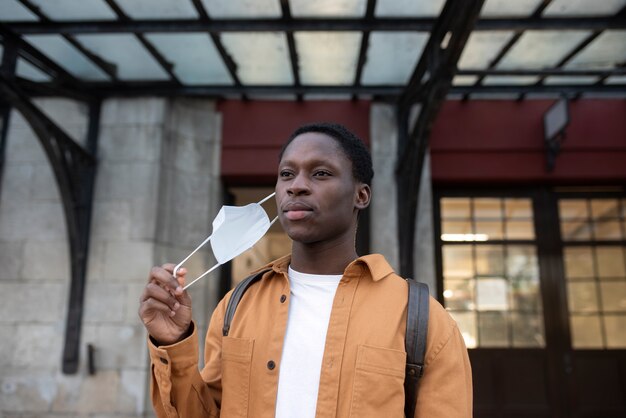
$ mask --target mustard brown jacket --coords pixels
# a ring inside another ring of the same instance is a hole
[[[235,313],[229,335],[222,337],[222,328],[226,305],[232,292],[226,295],[214,311],[207,333],[204,351],[205,367],[198,371],[198,339],[195,327],[191,336],[176,344],[158,347],[149,339],[149,347],[152,369],[151,399],[158,417],[274,418],[282,349],[286,329],[290,292],[287,271],[291,259],[288,255],[270,264],[271,269],[245,293]],[[400,418],[404,416],[405,333],[408,284],[392,270],[382,255],[373,254],[359,258],[347,267],[336,291],[327,333],[321,371],[316,413],[316,418]],[[437,301],[431,298],[424,377],[420,381],[415,418],[463,418],[472,416],[472,389],[471,370],[466,347],[455,322]]]

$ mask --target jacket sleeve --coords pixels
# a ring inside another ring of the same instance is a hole
[[[167,346],[156,346],[153,341],[149,338],[148,344],[151,362],[151,400],[157,417],[169,418],[190,417],[219,417],[220,413],[219,408],[221,397],[221,324],[224,316],[225,304],[223,299],[214,312],[208,329],[205,345],[205,366],[201,373],[198,369],[198,336],[196,324],[192,322],[193,332],[189,337],[175,344]]]
[[[468,353],[464,341],[456,323],[439,303],[431,297],[429,313],[430,316],[424,374],[420,381],[418,391],[415,418],[461,418],[472,417],[473,398],[472,387],[472,376]]]

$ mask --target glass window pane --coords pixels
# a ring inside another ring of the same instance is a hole
[[[622,312],[626,313],[626,281],[619,282],[606,282],[600,283],[600,286],[602,298],[602,306],[604,312]],[[626,333],[626,327],[622,332]]]
[[[472,310],[475,308],[474,299],[474,280],[445,280],[445,289],[443,293],[446,308],[453,310]]]
[[[626,315],[607,315],[603,318],[607,336],[607,348],[626,348]]]
[[[533,219],[533,216],[531,200],[525,198],[523,199],[505,199],[505,215],[507,219]]]
[[[626,277],[624,254],[623,248],[618,246],[614,247],[602,246],[603,247],[598,246],[596,250],[598,273],[598,278],[622,278]]]
[[[395,84],[406,84],[410,77],[428,39],[428,33],[403,32],[373,32],[370,36],[368,53],[361,80],[362,84],[376,85]],[[389,66],[391,62],[395,63]]]
[[[455,218],[466,219],[470,218],[470,198],[441,198],[441,215],[443,219]]]
[[[479,332],[480,334],[479,343],[481,347],[507,347],[509,344],[508,332],[507,315],[503,312],[483,312],[479,314]]]
[[[509,309],[509,304],[507,282],[505,278],[483,278],[476,281],[476,301],[477,309],[481,311],[505,311]]]
[[[589,17],[593,16],[612,15],[618,12],[625,4],[624,0],[606,0],[600,1],[578,0],[554,0],[546,8],[543,14],[545,16],[553,17],[574,16],[582,16]]]
[[[67,21],[68,20],[115,20],[117,17],[111,8],[102,0],[83,0],[79,1],[73,0],[57,0],[53,1],[47,0],[30,0],[33,4],[40,8],[44,15],[53,20]]]
[[[547,85],[579,85],[592,84],[597,82],[600,78],[593,76],[551,76],[545,78],[543,82]]]
[[[232,84],[232,79],[217,49],[207,33],[184,33],[178,34],[164,33],[162,34],[146,34],[147,39],[151,41],[163,56],[169,61],[175,63],[173,70],[183,84],[217,84],[221,85]]]
[[[570,30],[556,30],[536,31],[530,30],[524,32],[521,37],[504,57],[496,67],[500,69],[520,69],[552,67],[558,63],[575,47],[587,37],[589,36],[590,31]]]
[[[600,317],[596,315],[590,316],[586,316],[572,315],[570,318],[571,331],[572,337],[572,346],[579,349],[584,348],[603,348],[602,335],[601,330]]]
[[[296,32],[294,36],[301,65],[300,70],[302,84],[321,85],[347,85],[353,83],[356,71],[356,65],[362,34],[358,32]],[[329,71],[329,65],[333,66],[333,71]]]
[[[587,201],[582,199],[565,199],[559,201],[559,215],[561,219],[587,219],[589,215]]]
[[[376,3],[375,12],[375,16],[380,17],[434,17],[438,16],[446,0],[432,0],[426,1],[404,0],[378,0]]]
[[[564,249],[564,254],[565,274],[567,279],[590,278],[595,277],[593,261],[594,261],[593,255],[591,247],[568,247]]]
[[[594,238],[597,240],[622,240],[622,235],[621,226],[619,221],[603,221],[601,222],[594,222],[593,226]]]
[[[85,47],[106,60],[112,62],[117,66],[119,78],[123,80],[166,80],[170,78],[166,72],[147,50],[143,46],[134,35],[126,34],[88,34],[75,36]]]
[[[450,314],[456,322],[463,337],[467,348],[477,348],[477,343],[476,312],[450,312]]]
[[[5,21],[35,21],[39,20],[37,16],[31,12],[25,7],[17,0],[7,0],[3,1],[0,1],[0,20]]]
[[[541,0],[518,0],[514,1],[506,0],[486,0],[481,11],[481,17],[528,17],[535,11]]]
[[[513,35],[513,32],[507,31],[472,31],[460,58],[458,67],[461,69],[486,69],[488,66],[498,54],[502,48],[510,39]]]
[[[512,303],[512,309],[527,312],[539,312],[542,310],[541,303],[539,281],[532,279],[511,279],[509,281]]]
[[[281,17],[280,3],[276,0],[230,0],[226,1],[222,0],[201,0],[209,16],[213,18],[264,18]]]
[[[471,226],[471,222],[467,221],[442,221],[442,234],[471,234],[472,230]]]
[[[502,205],[500,199],[486,198],[477,198],[473,200],[474,208],[474,219],[484,219],[497,220],[502,219]]]
[[[286,36],[281,33],[252,32],[248,33],[223,33],[221,38],[225,46],[237,64],[237,71],[242,83],[247,84],[265,85],[270,84],[293,84],[293,79]]]
[[[511,315],[513,339],[513,347],[545,347],[545,340],[543,328],[543,319],[541,315],[533,314],[512,313]]]
[[[443,272],[445,278],[470,278],[474,276],[474,266],[471,246],[466,246],[448,245],[443,247],[442,251],[443,253]]]
[[[503,225],[502,221],[475,221],[475,234],[486,235],[487,240],[503,240]]]
[[[539,281],[538,263],[535,248],[534,246],[507,246],[507,265],[506,274],[510,279]]]
[[[592,219],[597,220],[607,220],[619,218],[619,200],[615,199],[592,199],[591,202],[591,211]]]
[[[366,10],[366,0],[318,0],[314,1],[306,0],[290,0],[291,14],[295,17],[364,17]]]
[[[52,77],[48,74],[44,72],[34,65],[22,58],[18,57],[16,65],[16,74],[23,78],[29,79],[33,81],[44,82],[51,81]]]
[[[591,227],[589,221],[561,221],[561,234],[562,240],[567,241],[572,241],[591,240]]]
[[[611,69],[617,66],[626,59],[626,30],[605,30],[585,48],[571,59],[563,68],[572,69]]]
[[[476,247],[476,269],[477,275],[504,276],[504,246],[482,245]]]
[[[105,73],[89,59],[72,45],[66,39],[59,35],[31,35],[25,37],[27,41],[44,53],[75,76],[82,79],[102,81],[110,81],[109,76]]]
[[[597,286],[596,282],[572,282],[567,284],[568,296],[568,304],[570,312],[599,312]]]
[[[515,239],[534,239],[534,225],[532,221],[507,221],[505,225],[506,233],[506,239],[512,240]]]
[[[193,19],[198,17],[191,1],[152,0],[134,0],[132,1],[121,1],[117,2],[120,8],[133,19]]]

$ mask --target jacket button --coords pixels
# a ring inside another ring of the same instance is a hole
[[[166,365],[168,364],[168,360],[164,358],[161,357],[160,359],[161,363],[165,364]]]
[[[269,362],[268,360],[267,367],[269,370],[273,370],[275,367],[276,366],[274,361],[272,360],[270,360]]]
[[[280,300],[281,303],[284,303],[285,302],[287,298],[286,295],[282,294],[284,295],[281,295]]]

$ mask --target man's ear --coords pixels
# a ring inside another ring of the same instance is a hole
[[[371,195],[371,190],[369,185],[360,182],[357,186],[355,197],[355,208],[362,210],[368,207],[370,203],[372,194]]]

